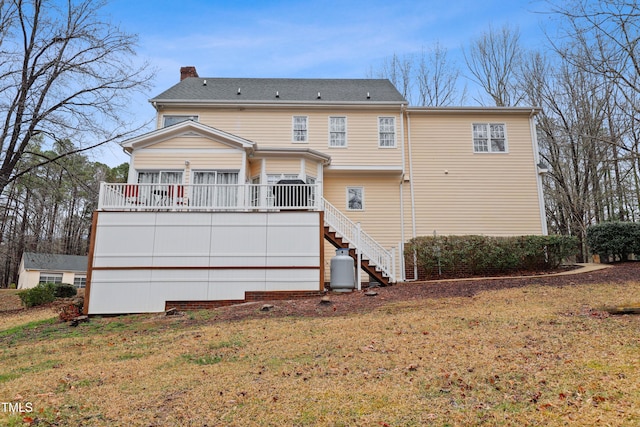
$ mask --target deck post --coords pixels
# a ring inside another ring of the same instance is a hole
[[[361,244],[361,223],[357,221],[356,226],[356,247],[357,263],[356,270],[357,290],[360,291],[361,289],[361,265],[362,261]]]
[[[392,272],[392,276],[390,279],[393,281],[397,280],[396,279],[396,248],[392,246],[391,253]]]

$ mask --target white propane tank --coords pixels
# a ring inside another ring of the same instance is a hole
[[[336,250],[336,255],[331,259],[330,268],[330,285],[332,291],[343,292],[351,292],[355,287],[355,275],[354,260],[349,254],[349,250],[342,248]]]

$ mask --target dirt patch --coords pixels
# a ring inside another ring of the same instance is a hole
[[[238,320],[250,318],[291,316],[310,317],[332,317],[367,312],[389,303],[435,298],[464,297],[471,297],[480,292],[511,288],[520,288],[528,286],[541,286],[560,287],[599,283],[618,284],[636,281],[640,278],[640,262],[617,263],[608,268],[590,272],[565,275],[537,275],[533,277],[516,277],[438,282],[422,282],[404,283],[382,288],[373,288],[378,295],[368,296],[366,290],[349,293],[330,293],[328,303],[320,298],[313,298],[301,300],[275,301],[266,301],[258,303],[250,303],[214,309],[215,314],[211,319],[218,321]],[[274,305],[269,311],[260,310],[263,304]]]
[[[18,295],[18,291],[11,289],[0,289],[0,312],[18,310],[22,308],[21,300]]]

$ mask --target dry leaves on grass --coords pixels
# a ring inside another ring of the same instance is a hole
[[[239,307],[251,313],[244,320],[220,321],[220,310],[190,313],[180,316],[143,315],[112,318],[95,318],[61,337],[52,324],[12,343],[0,356],[0,373],[7,396],[22,395],[37,407],[33,422],[55,422],[59,425],[195,426],[210,425],[251,426],[290,425],[567,425],[636,425],[640,423],[639,317],[591,316],[590,309],[638,297],[640,283],[567,286],[531,286],[471,292],[472,298],[459,296],[395,300],[387,289],[380,289],[381,300],[353,295],[352,312],[337,297],[332,304],[341,315],[320,307],[316,298],[308,315],[284,315],[285,305],[278,301],[271,312],[260,312],[260,304]],[[296,301],[297,308],[307,302]]]

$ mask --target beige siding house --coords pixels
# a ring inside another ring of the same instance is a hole
[[[17,289],[27,289],[35,287],[40,283],[59,283],[72,284],[79,288],[85,288],[87,269],[87,256],[24,252],[19,267],[19,279]]]
[[[282,247],[278,254],[267,251],[256,257],[236,248],[238,256],[267,260],[259,265],[243,266],[275,277],[271,269],[305,271],[300,283],[318,282],[316,287],[260,285],[239,280],[248,289],[268,289],[271,293],[321,291],[330,279],[329,265],[336,246],[348,247],[360,267],[356,283],[366,282],[369,277],[384,283],[407,280],[402,254],[405,242],[416,236],[438,234],[470,234],[503,235],[547,234],[533,118],[538,111],[533,108],[412,108],[387,79],[266,79],[200,78],[193,67],[182,67],[180,82],[149,101],[157,112],[156,130],[124,142],[123,149],[131,155],[128,184],[103,183],[96,223],[102,213],[109,212],[110,227],[118,223],[117,211],[132,225],[142,220],[135,213],[164,212],[178,223],[188,224],[191,217],[178,215],[213,213],[206,221],[217,222],[216,213],[244,213],[270,213],[268,221],[247,215],[241,217],[255,234],[255,225],[280,222],[277,213],[288,213],[291,228],[303,224],[311,231],[318,220],[320,245],[312,244],[317,256],[288,266],[283,245],[268,242],[287,239],[267,231],[265,247]],[[202,265],[184,266],[198,271],[204,284],[198,301],[222,301],[212,294],[212,259]],[[153,266],[154,250],[150,245],[148,255],[139,256],[141,265],[127,266],[129,270],[150,270],[150,277],[177,266]],[[101,274],[100,293],[107,295],[109,283],[123,284],[107,263],[97,267]],[[159,239],[157,226],[144,228]],[[301,212],[320,212],[320,216],[304,216]],[[174,288],[171,302],[180,305]],[[102,250],[108,246],[94,242],[93,247]],[[181,254],[190,252],[186,242]]]

